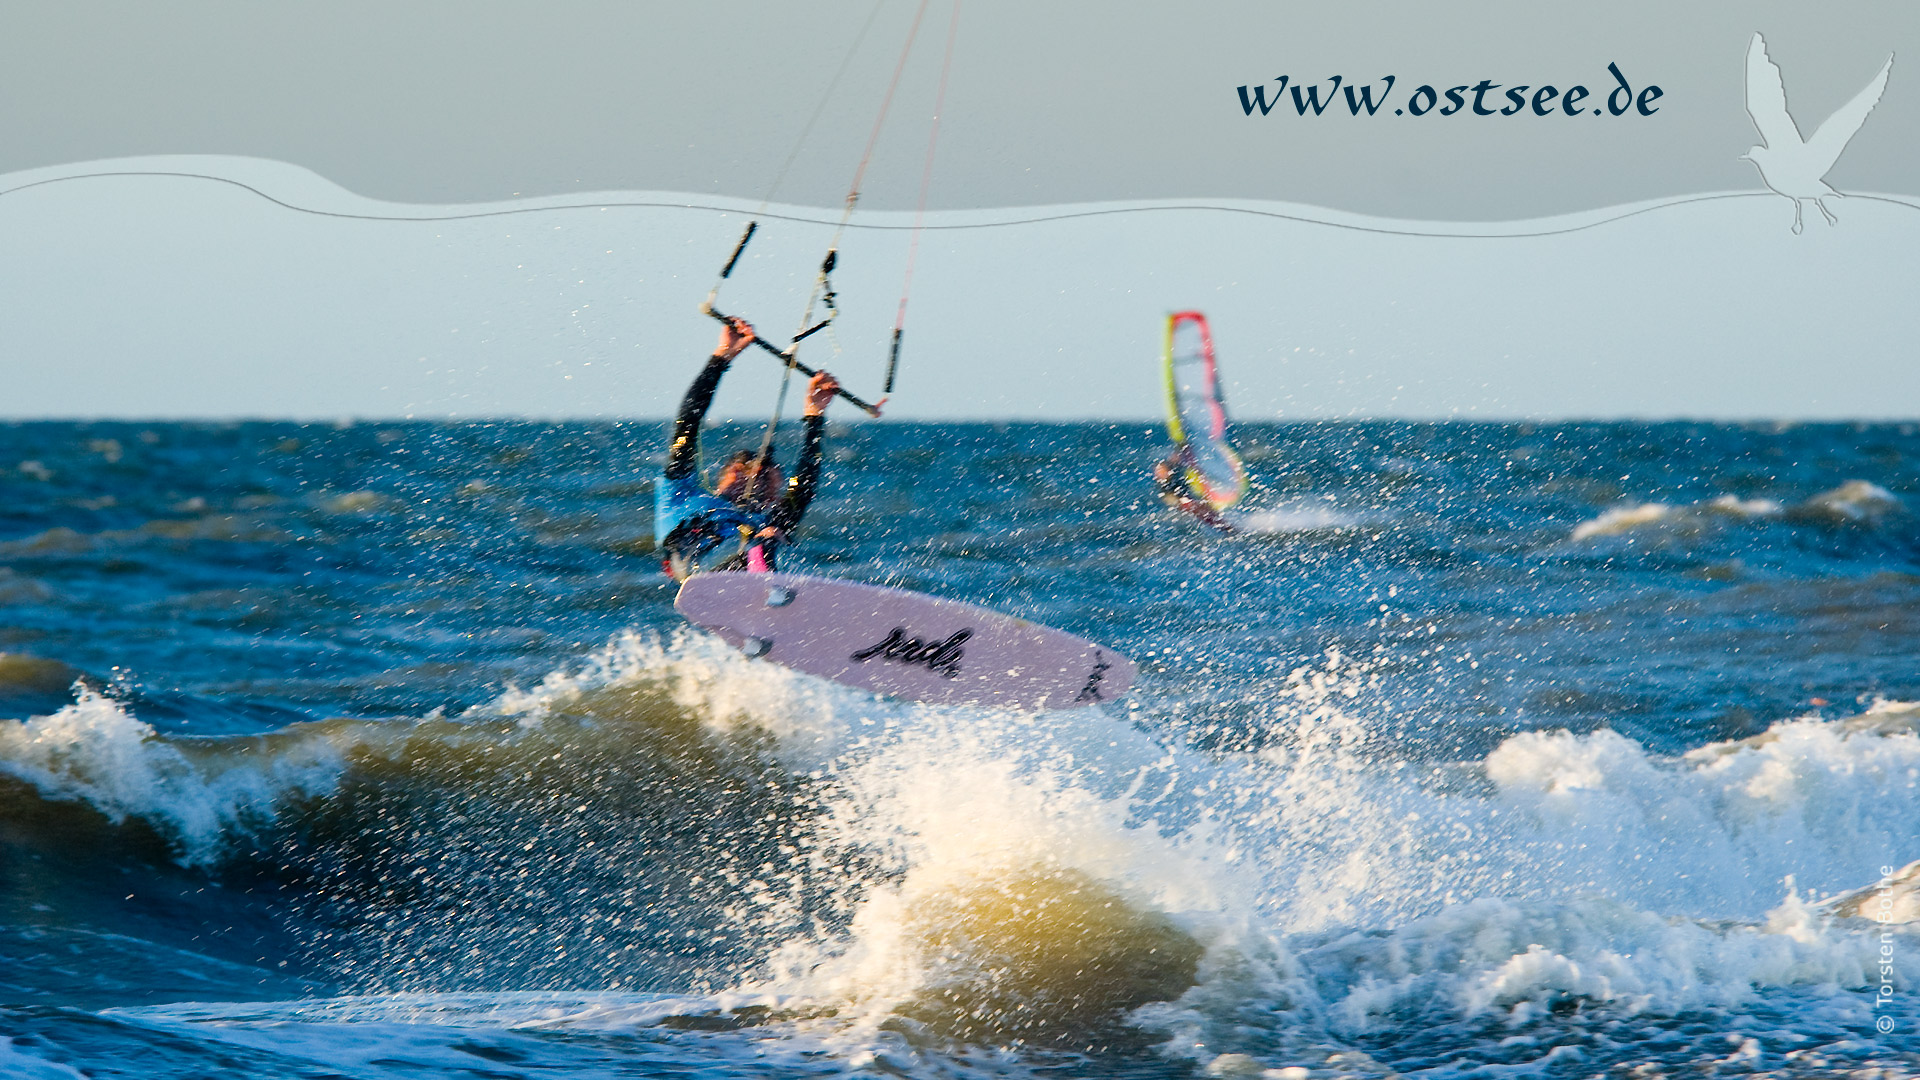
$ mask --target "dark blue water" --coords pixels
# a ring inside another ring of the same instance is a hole
[[[1135,694],[1104,711],[1035,718],[879,703],[741,660],[680,624],[651,542],[651,489],[662,424],[16,424],[0,430],[0,718],[0,1034],[0,1073],[62,1061],[90,1075],[755,1075],[1053,1069],[1048,1075],[1247,1075],[1290,1066],[1462,1074],[1489,1063],[1584,1075],[1640,1059],[1823,1076],[1829,1068],[1920,1064],[1903,973],[1890,1034],[1875,1031],[1871,928],[1814,903],[1919,858],[1920,694],[1920,429],[1913,425],[1423,424],[1381,422],[1238,427],[1254,486],[1227,538],[1162,509],[1148,479],[1163,436],[1149,425],[868,424],[833,429],[822,489],[786,568],[962,597],[1097,638],[1141,662]],[[710,432],[709,457],[758,432]]]

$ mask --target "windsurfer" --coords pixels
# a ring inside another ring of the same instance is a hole
[[[683,580],[699,569],[699,560],[719,544],[738,535],[745,542],[742,550],[713,569],[767,571],[775,570],[775,551],[801,520],[815,492],[820,471],[825,409],[840,387],[831,373],[820,371],[809,381],[803,424],[803,441],[795,471],[776,501],[767,506],[752,498],[763,485],[743,478],[734,488],[742,498],[730,500],[703,490],[699,482],[699,432],[720,381],[735,357],[755,340],[754,329],[745,320],[734,319],[724,323],[717,348],[687,391],[673,425],[666,463],[656,484],[656,532],[663,555],[663,568],[676,580]]]
[[[1235,531],[1221,514],[1244,495],[1247,483],[1244,467],[1227,439],[1227,422],[1210,332],[1204,315],[1196,310],[1168,315],[1164,359],[1169,410],[1168,433],[1175,447],[1155,468],[1156,488],[1162,500],[1223,534]]]
[[[1189,470],[1193,468],[1194,458],[1191,448],[1183,441],[1167,457],[1156,463],[1154,470],[1155,485],[1160,498],[1170,507],[1188,512],[1205,524],[1224,534],[1231,535],[1235,531],[1218,510],[1192,487],[1188,479]]]

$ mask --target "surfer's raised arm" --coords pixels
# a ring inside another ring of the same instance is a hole
[[[814,495],[821,467],[825,410],[840,389],[837,380],[830,372],[820,371],[809,382],[803,422],[803,440],[795,470],[780,501],[769,515],[763,536],[779,538],[798,525]]]
[[[813,376],[809,383],[807,404],[804,413],[806,418],[823,417],[826,409],[835,397],[840,387],[836,377],[829,372],[821,371]]]
[[[698,437],[700,429],[721,379],[735,357],[755,340],[756,335],[752,326],[743,319],[732,319],[722,324],[718,345],[705,367],[689,386],[677,412],[663,474],[670,480],[693,476],[699,469]]]

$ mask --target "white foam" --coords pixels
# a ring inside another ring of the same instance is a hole
[[[226,834],[274,818],[278,802],[285,797],[330,792],[344,768],[343,758],[326,741],[304,740],[271,744],[263,754],[232,753],[227,744],[206,743],[194,758],[187,751],[192,744],[160,739],[153,728],[129,714],[120,703],[83,686],[76,701],[51,715],[22,721],[0,721],[0,771],[33,785],[46,798],[86,801],[116,823],[139,815],[169,833],[180,847],[182,862],[211,862],[224,849]]]
[[[509,715],[525,725],[537,725],[579,703],[583,695],[611,687],[649,682],[663,685],[673,703],[699,717],[712,730],[723,732],[751,729],[773,738],[790,767],[809,772],[841,752],[844,744],[879,715],[899,717],[905,708],[768,662],[751,660],[713,635],[684,629],[666,637],[627,630],[577,664],[553,672],[529,689],[510,687],[491,702],[469,711],[469,716]]]
[[[1717,918],[1758,918],[1779,899],[1787,876],[1823,892],[1854,887],[1920,848],[1920,740],[1909,734],[1885,735],[1810,717],[1775,725],[1766,741],[1710,747],[1678,759],[1662,758],[1614,731],[1526,733],[1508,738],[1482,762],[1418,769],[1351,750],[1272,756],[1283,769],[1251,781],[1239,815],[1292,889],[1278,909],[1292,928],[1305,931],[1341,922],[1378,925],[1418,915],[1440,904],[1491,895],[1547,902],[1591,893],[1641,908]],[[1360,737],[1352,722],[1324,704],[1311,726],[1353,743]]]
[[[881,856],[881,884],[858,895],[845,938],[789,942],[758,989],[846,1003],[877,1019],[937,974],[912,933],[914,906],[1032,866],[1083,873],[1143,909],[1161,913],[1207,947],[1200,984],[1177,1004],[1146,1015],[1176,1044],[1211,1047],[1208,1018],[1254,1008],[1323,1010],[1330,1023],[1362,1026],[1395,1004],[1434,994],[1467,1012],[1574,993],[1637,1010],[1729,1004],[1764,986],[1862,987],[1871,953],[1862,935],[1786,891],[1788,879],[1824,891],[1857,885],[1883,857],[1920,848],[1920,738],[1814,717],[1776,725],[1769,738],[1667,759],[1612,731],[1528,733],[1509,738],[1482,762],[1422,768],[1386,756],[1347,707],[1369,689],[1366,672],[1334,661],[1327,670],[1299,672],[1289,698],[1272,704],[1275,746],[1255,755],[1217,757],[1165,749],[1130,726],[1097,713],[1028,718],[922,710],[851,745],[832,771],[835,840]],[[1299,942],[1363,931],[1354,941],[1291,958]],[[1371,975],[1342,982],[1335,969],[1364,961]]]
[[[1615,507],[1575,526],[1570,538],[1574,541],[1628,534],[1654,526],[1678,532],[1698,531],[1718,521],[1762,521],[1789,515],[1797,519],[1813,516],[1850,522],[1871,523],[1904,506],[1897,496],[1877,485],[1856,478],[1790,507],[1769,498],[1742,499],[1729,493],[1711,499],[1679,506],[1653,502]]]
[[[1604,512],[1596,518],[1576,526],[1572,533],[1572,540],[1579,541],[1594,536],[1607,536],[1621,534],[1643,525],[1663,520],[1671,511],[1671,507],[1660,503],[1648,503],[1614,508]]]
[[[1872,938],[1819,917],[1809,905],[1790,899],[1758,924],[1717,924],[1660,916],[1596,897],[1546,905],[1487,898],[1453,906],[1380,935],[1351,935],[1302,956],[1325,994],[1327,1014],[1337,1030],[1360,1031],[1374,1027],[1390,1012],[1445,1002],[1461,1015],[1545,1005],[1561,995],[1614,1004],[1629,1013],[1736,1007],[1751,1000],[1757,987],[1801,986],[1833,990],[1867,985],[1878,945]]]
[[[1706,509],[1739,517],[1755,518],[1776,516],[1783,512],[1784,508],[1782,504],[1774,500],[1761,498],[1743,500],[1731,494],[1723,494],[1703,504]]]
[[[1903,505],[1898,497],[1884,488],[1867,481],[1855,479],[1850,480],[1835,488],[1821,493],[1808,500],[1805,506],[1808,510],[1822,511],[1850,521],[1871,521]]]
[[[1511,737],[1482,763],[1419,769],[1385,760],[1342,706],[1360,679],[1337,667],[1299,681],[1280,745],[1243,766],[1190,776],[1233,827],[1212,837],[1236,858],[1187,861],[1187,871],[1229,873],[1254,882],[1259,923],[1283,951],[1259,979],[1226,957],[1211,955],[1203,982],[1174,1003],[1142,1010],[1139,1020],[1167,1034],[1166,1049],[1204,1063],[1224,1051],[1272,1054],[1272,1038],[1346,1037],[1437,1010],[1443,1015],[1503,1014],[1516,1025],[1567,996],[1604,1002],[1624,1015],[1702,1009],[1737,1012],[1761,992],[1784,987],[1818,998],[1874,985],[1882,929],[1791,891],[1795,879],[1823,890],[1859,883],[1885,857],[1920,850],[1920,738],[1878,722],[1797,720],[1777,725],[1766,741],[1719,745],[1679,758],[1661,758],[1616,733],[1538,733]],[[1872,1022],[1864,994],[1835,999],[1850,1022]],[[1900,912],[1911,888],[1896,881],[1885,891]],[[1897,929],[1908,949],[1920,944],[1920,935]],[[1889,704],[1878,712],[1904,716],[1906,707]]]
[[[835,772],[835,841],[882,856],[886,882],[861,896],[845,943],[800,942],[775,959],[789,980],[774,984],[830,1000],[857,1002],[878,1019],[941,974],[942,957],[927,956],[913,925],[915,908],[1013,878],[1079,875],[1110,890],[1139,910],[1161,913],[1204,943],[1231,933],[1230,916],[1249,905],[1227,892],[1244,883],[1208,864],[1218,857],[1204,826],[1170,834],[1140,815],[1128,787],[1167,762],[1161,750],[1136,732],[1094,712],[1072,717],[944,718],[926,713],[898,732],[884,751],[845,765]]]
[[[1230,515],[1229,522],[1238,532],[1264,535],[1333,530],[1352,528],[1367,524],[1367,519],[1323,505],[1298,505],[1256,510]]]

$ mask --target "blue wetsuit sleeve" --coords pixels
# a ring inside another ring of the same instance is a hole
[[[824,419],[823,414],[804,417],[803,428],[803,441],[794,474],[789,481],[782,498],[768,516],[767,525],[788,533],[797,526],[805,513],[815,492],[821,468]]]
[[[706,366],[689,386],[675,419],[663,474],[668,480],[678,480],[693,476],[699,468],[698,436],[706,413],[710,407],[719,382],[731,363],[731,357],[715,354],[709,358]]]

